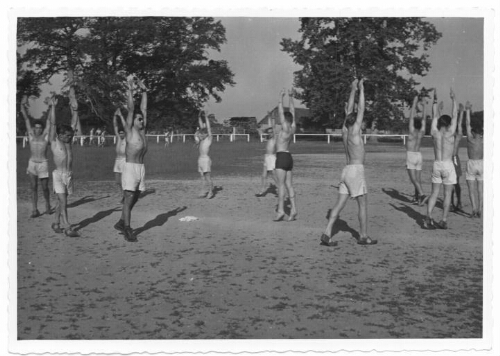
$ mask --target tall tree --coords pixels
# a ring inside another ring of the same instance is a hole
[[[363,76],[367,78],[365,93],[367,100],[366,120],[369,126],[376,117],[378,129],[390,128],[394,119],[403,119],[403,106],[411,101],[418,84],[413,76],[424,76],[430,67],[425,51],[442,36],[433,25],[419,18],[300,18],[302,38],[296,41],[284,38],[281,43],[283,50],[291,55],[295,62],[304,68],[294,73],[294,85],[301,90],[297,95],[311,110],[314,120],[339,128],[344,119],[344,106],[348,96],[349,86],[353,78]]]
[[[210,60],[208,50],[220,50],[220,45],[225,42],[225,30],[220,21],[215,22],[212,18],[158,17],[101,17],[97,18],[60,18],[53,25],[50,19],[20,19],[20,45],[29,42],[34,44],[22,59],[39,70],[38,74],[48,81],[54,73],[65,73],[69,80],[73,74],[77,97],[81,100],[82,122],[86,114],[97,116],[101,121],[109,124],[115,108],[123,103],[124,91],[123,84],[127,75],[134,74],[143,79],[149,89],[148,120],[152,127],[163,128],[168,125],[187,126],[186,119],[191,119],[204,102],[213,97],[217,101],[221,100],[219,93],[228,85],[234,85],[233,74],[225,61]],[[37,32],[37,27],[44,27],[45,31]]]

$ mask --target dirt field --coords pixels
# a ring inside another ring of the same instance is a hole
[[[481,338],[483,330],[483,219],[471,219],[465,214],[449,213],[449,230],[426,231],[421,228],[425,208],[408,203],[413,190],[404,167],[406,151],[401,147],[390,152],[368,152],[366,160],[366,172],[369,190],[369,234],[380,242],[374,246],[358,246],[355,239],[358,233],[357,204],[350,200],[334,228],[339,245],[335,247],[321,247],[319,238],[327,222],[326,217],[336,200],[338,180],[346,158],[339,154],[294,154],[294,177],[299,214],[296,222],[272,222],[277,199],[272,193],[257,199],[261,158],[254,158],[255,176],[219,177],[213,172],[217,193],[212,200],[197,199],[199,181],[148,180],[148,191],[133,209],[132,224],[138,237],[138,243],[128,243],[112,228],[122,212],[114,182],[76,182],[76,194],[70,198],[69,220],[78,227],[81,238],[70,238],[55,234],[50,227],[52,215],[30,219],[29,187],[24,183],[18,186],[18,339],[346,339],[421,338]],[[424,148],[424,190],[430,193],[431,148]],[[463,202],[466,213],[471,211],[466,184],[462,176]],[[435,211],[435,219],[440,220],[442,211],[440,202]],[[197,221],[185,222],[178,220],[187,216],[198,217]],[[466,152],[462,149],[461,158],[466,161]]]

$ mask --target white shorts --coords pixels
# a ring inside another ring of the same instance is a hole
[[[124,164],[126,163],[126,159],[124,158],[119,158],[115,160],[115,162],[113,172],[118,173],[122,173],[123,171]]]
[[[40,162],[35,162],[31,160],[30,159],[28,165],[27,170],[27,174],[30,174],[36,176],[41,179],[50,177],[49,176],[48,166],[48,162],[47,160]]]
[[[422,156],[421,152],[415,152],[407,151],[407,169],[423,170],[422,169]]]
[[[431,183],[441,183],[447,185],[452,185],[456,184],[457,180],[456,173],[454,165],[452,161],[434,161],[433,168]]]
[[[267,171],[270,171],[275,170],[276,156],[275,154],[265,154],[264,165],[266,167]]]
[[[483,160],[468,160],[467,164],[466,173],[466,180],[474,180],[483,181]]]
[[[145,191],[145,169],[144,164],[136,163],[125,162],[123,166],[122,175],[122,189],[130,191]]]
[[[56,194],[65,194],[65,193],[69,195],[73,194],[73,187],[72,172],[63,172],[56,170],[54,170],[52,174],[53,180],[53,189]]]
[[[364,166],[360,164],[350,165],[345,166],[342,172],[341,179],[339,186],[339,194],[348,194],[352,198],[366,194],[367,194],[367,188],[365,178],[364,170]]]
[[[198,171],[201,173],[210,173],[211,171],[211,164],[212,164],[211,160],[209,156],[202,156],[204,157],[199,157],[198,162]]]

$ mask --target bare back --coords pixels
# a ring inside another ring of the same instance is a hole
[[[455,139],[455,135],[452,131],[445,128],[441,128],[440,130],[433,130],[431,133],[433,140],[435,159],[437,161],[451,161],[453,156],[454,147]]]
[[[116,149],[116,158],[118,159],[127,157],[126,156],[126,138],[122,139],[121,140],[120,136],[117,136],[117,141],[115,151]]]
[[[275,140],[274,136],[267,140],[266,149],[266,154],[274,154],[275,152],[276,142],[276,138]]]
[[[289,145],[292,138],[295,132],[295,127],[294,127],[287,123],[283,123],[282,125],[282,129],[278,132],[276,140],[276,148],[277,152],[288,152]]]
[[[349,127],[344,126],[342,130],[342,134],[344,146],[347,158],[347,165],[364,164],[364,159],[365,153],[363,140],[361,136],[361,126],[356,123]]]
[[[204,157],[208,156],[211,144],[212,144],[212,136],[210,135],[201,140],[201,141],[199,145],[199,155],[200,157]]]
[[[483,160],[483,138],[481,135],[477,134],[473,134],[467,137],[467,148],[468,156],[470,160]]]
[[[414,130],[410,131],[407,140],[407,151],[412,152],[420,152],[422,138],[424,137],[425,133],[423,129],[418,130],[416,129],[412,129]]]

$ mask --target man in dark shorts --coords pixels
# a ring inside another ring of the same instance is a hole
[[[283,98],[285,95],[285,90],[283,89],[280,94],[280,98],[278,106],[278,110],[281,123],[281,131],[276,136],[276,163],[275,168],[278,185],[278,205],[277,214],[274,221],[282,221],[285,215],[284,207],[285,195],[285,189],[287,189],[291,205],[290,214],[287,220],[294,221],[297,216],[297,212],[295,198],[295,194],[292,183],[293,158],[288,150],[290,142],[296,130],[296,126],[295,113],[292,92],[289,90],[289,111],[285,113],[283,106]]]

